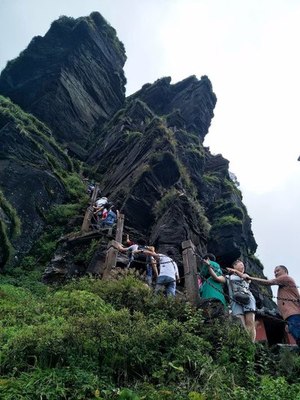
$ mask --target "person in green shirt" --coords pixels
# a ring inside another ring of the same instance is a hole
[[[222,272],[220,265],[216,262],[216,258],[214,254],[208,252],[203,258],[199,269],[199,273],[201,278],[202,283],[199,289],[200,297],[204,299],[214,299],[219,300],[226,307],[226,303],[223,290],[226,280]]]

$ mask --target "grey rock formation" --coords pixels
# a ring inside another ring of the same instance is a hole
[[[52,23],[51,27],[44,37],[38,36],[33,38],[28,47],[14,60],[9,62],[0,77],[0,93],[10,98],[28,112],[32,113],[49,126],[56,138],[80,158],[85,158],[85,149],[89,142],[93,140],[91,133],[96,126],[100,126],[109,119],[123,104],[125,97],[125,80],[123,68],[126,58],[123,45],[118,39],[115,31],[104,19],[99,13],[95,12],[89,16],[76,19],[65,17],[61,17]]]
[[[191,239],[197,247],[199,253],[209,250],[215,252],[224,266],[229,266],[237,257],[255,254],[256,246],[251,229],[251,222],[246,209],[242,202],[242,195],[229,175],[228,162],[220,155],[214,156],[201,144],[210,125],[216,98],[207,76],[198,81],[194,76],[174,85],[170,85],[169,79],[162,79],[152,85],[148,84],[127,99],[127,106],[119,112],[102,132],[98,144],[88,160],[100,175],[105,194],[110,194],[113,200],[118,202],[122,212],[126,214],[126,225],[145,237],[159,249],[173,245],[179,255],[182,241]],[[194,89],[201,95],[200,104],[196,102],[194,97],[186,95]],[[165,117],[164,112],[170,112]],[[172,109],[176,102],[176,109]]]
[[[194,242],[198,256],[211,250],[224,268],[241,256],[248,265],[248,272],[263,276],[263,267],[255,257],[256,244],[251,227],[251,220],[243,203],[241,193],[228,168],[229,162],[220,155],[213,155],[203,144],[212,120],[217,99],[207,75],[197,79],[194,75],[173,85],[169,76],[146,85],[125,100],[124,91],[125,80],[123,70],[125,51],[114,30],[98,13],[93,13],[88,17],[75,20],[65,17],[54,22],[45,37],[34,38],[29,46],[19,57],[8,64],[0,78],[0,91],[48,123],[57,139],[78,157],[87,161],[86,169],[100,182],[102,194],[110,198],[125,215],[125,232],[130,232],[134,240],[141,236],[163,253],[167,248],[172,248],[182,273],[181,243],[189,239]],[[36,233],[42,227],[39,212],[33,213],[34,201],[38,203],[38,211],[47,202],[58,202],[64,197],[64,191],[52,170],[53,166],[47,157],[35,156],[43,147],[49,147],[48,141],[37,146],[30,133],[31,143],[27,146],[29,138],[14,126],[6,126],[5,120],[1,130],[6,145],[0,151],[10,154],[9,162],[5,160],[5,171],[0,178],[0,183],[9,201],[14,202],[11,192],[18,182],[11,184],[5,182],[9,176],[22,174],[27,181],[35,185],[41,181],[40,174],[46,179],[47,185],[42,184],[31,188],[31,192],[41,191],[40,200],[32,200],[29,213],[24,202],[24,225],[31,217]],[[77,270],[93,272],[93,264],[76,266],[61,253],[54,263],[59,263],[59,273],[67,274]],[[22,214],[22,198],[31,195],[22,189],[16,209]],[[9,217],[3,208],[1,215],[9,230]],[[60,164],[66,162],[60,153],[54,156]],[[22,144],[15,153],[11,140]],[[103,259],[104,251],[98,249],[97,260]]]
[[[31,248],[36,239],[41,235],[45,222],[44,217],[50,206],[61,202],[67,198],[67,192],[64,184],[59,175],[59,171],[71,171],[72,167],[71,161],[57,145],[51,135],[51,131],[37,119],[25,113],[7,99],[0,96],[0,186],[2,195],[0,199],[1,245],[1,253],[7,255],[0,260],[0,267],[3,267],[12,255],[18,260],[22,258]],[[16,250],[12,253],[12,247]]]
[[[155,114],[167,116],[168,120],[168,126],[172,126],[178,128],[183,128],[189,132],[196,133],[203,140],[208,131],[213,116],[213,112],[217,99],[213,92],[211,83],[207,76],[203,76],[200,81],[194,76],[190,76],[184,80],[172,85],[170,76],[158,80],[153,84],[147,84],[143,86],[141,90],[132,95],[129,99],[135,99],[137,98],[146,103]]]

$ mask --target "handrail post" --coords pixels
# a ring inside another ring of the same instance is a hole
[[[110,273],[111,269],[115,267],[117,259],[118,251],[116,248],[118,244],[122,242],[123,229],[124,223],[124,214],[119,214],[117,221],[116,235],[116,239],[108,243],[108,249],[106,255],[105,263],[102,277],[103,279],[107,279]]]
[[[123,230],[124,224],[124,214],[119,214],[117,220],[116,234],[115,239],[118,243],[122,243]]]
[[[197,263],[195,251],[195,247],[191,240],[186,241],[182,242],[183,256],[183,260],[185,283],[185,287],[188,301],[194,306],[197,307],[200,305],[200,300],[198,284],[197,273]]]
[[[89,232],[90,225],[93,214],[93,205],[96,200],[97,195],[99,188],[99,184],[96,183],[95,186],[90,202],[90,204],[87,209],[85,213],[84,219],[81,228],[81,232],[85,233],[88,232]]]
[[[108,278],[111,270],[114,266],[115,268],[117,258],[118,250],[113,246],[117,244],[117,242],[113,240],[108,243],[108,247],[107,251],[106,256],[104,267],[102,277],[104,280]]]

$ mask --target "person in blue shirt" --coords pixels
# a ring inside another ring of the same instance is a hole
[[[99,227],[100,225],[100,228],[110,227],[116,223],[119,213],[118,209],[117,211],[115,207],[116,206],[111,206],[108,212],[106,217],[102,220],[101,221]]]

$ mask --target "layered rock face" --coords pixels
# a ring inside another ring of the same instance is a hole
[[[193,76],[172,86],[169,78],[165,78],[154,83],[145,85],[141,90],[128,98],[126,107],[118,112],[102,134],[96,147],[88,160],[101,178],[104,192],[117,202],[121,210],[125,214],[127,227],[138,235],[142,235],[160,251],[172,247],[180,263],[181,242],[191,239],[196,246],[199,255],[209,251],[214,252],[223,266],[228,266],[239,256],[249,257],[255,253],[256,245],[251,229],[251,222],[246,209],[242,202],[242,195],[229,175],[228,162],[221,155],[213,156],[202,143],[210,125],[216,100],[211,84],[207,77],[203,77],[199,80]]]
[[[55,137],[79,157],[84,158],[85,154],[84,150],[91,139],[91,133],[96,125],[100,126],[109,119],[123,105],[125,96],[125,80],[123,68],[126,58],[123,44],[118,40],[115,30],[108,24],[100,14],[95,12],[89,16],[76,19],[63,17],[52,23],[51,27],[44,37],[38,36],[33,38],[28,47],[14,60],[9,62],[1,74],[0,81],[0,93],[8,97],[25,110],[32,113],[48,125],[52,130]]]
[[[13,246],[17,252],[13,253],[17,260],[22,258],[31,249],[32,245],[42,232],[46,221],[43,217],[52,205],[63,202],[68,197],[62,177],[66,172],[72,170],[72,162],[56,144],[49,129],[34,117],[25,113],[17,106],[0,95],[0,238],[0,269],[4,266],[11,256]]]
[[[214,115],[213,112],[216,102],[216,97],[213,92],[211,83],[207,76],[203,76],[200,81],[195,76],[191,76],[171,86],[171,76],[157,80],[154,84],[147,84],[143,86],[141,90],[132,95],[129,99],[139,99],[147,104],[155,114],[168,116],[168,126],[176,126],[182,128],[191,133],[195,133],[203,140],[208,131],[212,119]],[[180,118],[178,118],[178,110],[180,110]]]
[[[242,196],[228,169],[229,162],[220,155],[211,155],[209,148],[202,146],[209,129],[217,100],[208,77],[204,76],[198,79],[194,76],[172,85],[171,78],[162,78],[151,84],[146,84],[136,93],[125,99],[124,94],[125,79],[122,67],[125,61],[125,51],[115,32],[98,13],[93,13],[88,17],[75,20],[63,17],[53,23],[45,37],[34,38],[28,48],[15,60],[9,63],[0,78],[0,91],[48,123],[57,139],[63,143],[78,157],[86,160],[86,168],[100,183],[103,196],[107,195],[125,215],[125,232],[130,233],[133,239],[144,238],[161,252],[171,248],[182,272],[181,246],[183,241],[191,239],[196,247],[196,258],[209,251],[215,253],[222,267],[226,267],[241,256],[248,264],[248,272],[262,276],[263,267],[255,257],[256,244],[251,228],[251,221],[242,200]],[[40,215],[43,205],[62,201],[64,190],[52,167],[51,156],[42,157],[40,152],[46,150],[46,154],[54,152],[53,156],[59,165],[67,163],[65,156],[49,139],[50,131],[44,127],[42,136],[37,136],[35,130],[20,130],[20,124],[8,122],[5,116],[1,124],[2,143],[1,156],[4,171],[0,176],[0,185],[6,198],[17,211],[25,228],[29,217],[36,225],[35,232],[42,228]],[[16,195],[13,188],[20,187],[18,179],[26,180],[29,184]],[[3,207],[0,215],[9,232],[9,216]],[[38,198],[30,201],[30,211],[25,199],[38,193]],[[81,267],[93,273],[92,264]],[[68,259],[67,269],[77,270]],[[24,252],[29,248],[24,235]],[[99,258],[103,259],[104,251],[100,250]],[[21,144],[14,148],[12,142]]]
[[[207,77],[203,77],[199,80],[193,76],[172,86],[169,78],[160,79],[152,85],[148,84],[127,99],[126,107],[118,112],[101,133],[94,151],[87,160],[100,179],[104,195],[108,195],[125,215],[125,229],[135,239],[142,237],[155,246],[158,251],[162,253],[171,248],[183,275],[181,247],[183,241],[191,240],[196,247],[196,258],[209,251],[214,253],[223,268],[229,267],[238,257],[244,259],[249,273],[263,276],[263,267],[254,255],[257,247],[251,227],[251,220],[243,203],[241,193],[228,168],[229,162],[220,155],[212,155],[207,147],[203,147],[203,140],[210,125],[216,100],[211,84]],[[256,296],[260,306],[263,304],[269,308],[274,308],[274,304],[267,297],[262,298],[257,289]],[[198,96],[190,95],[194,90]]]

